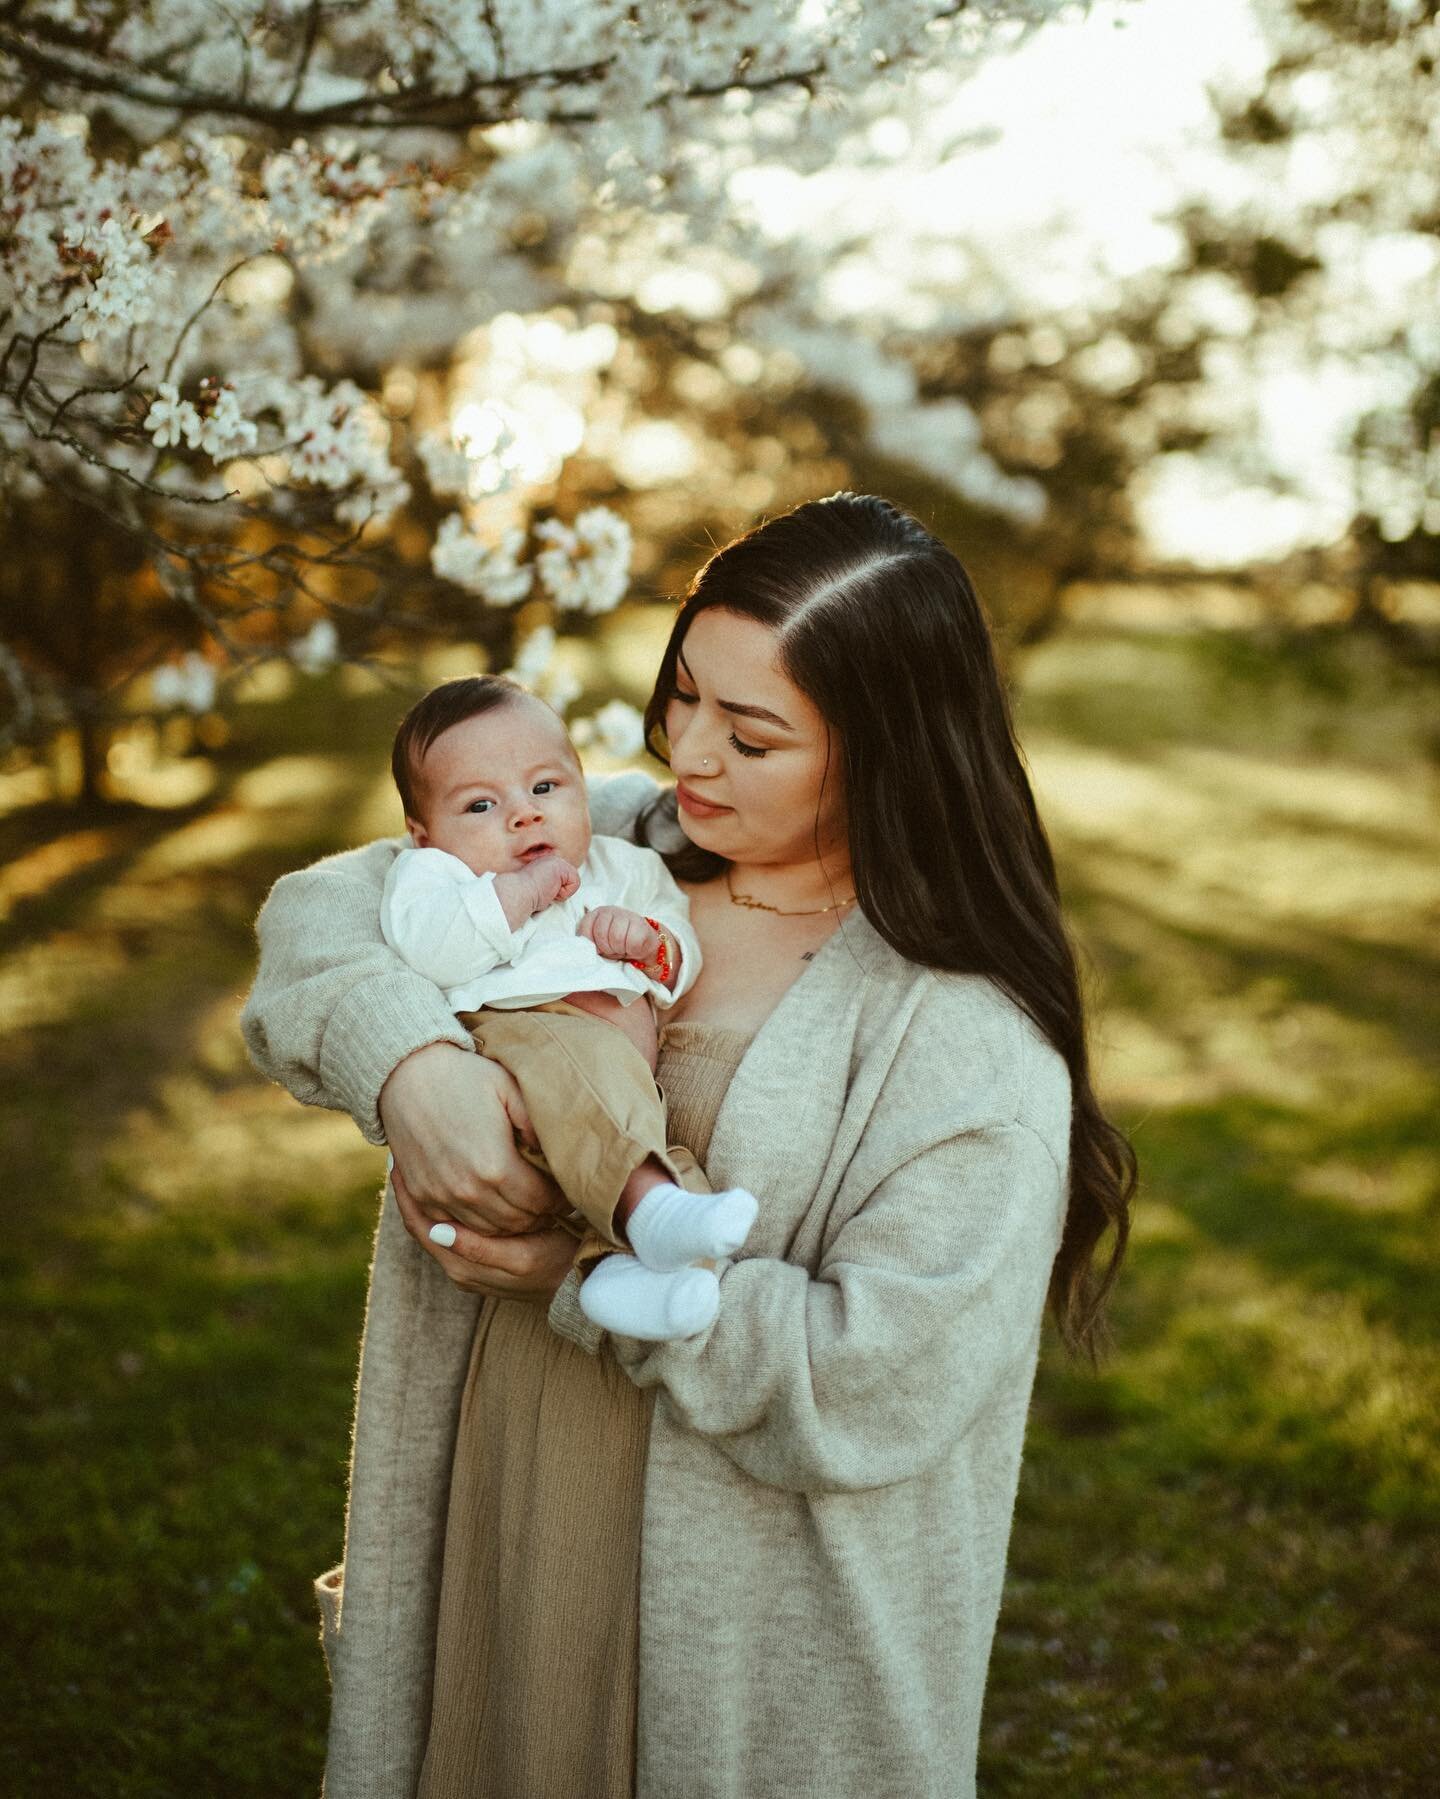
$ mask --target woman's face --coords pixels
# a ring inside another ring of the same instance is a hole
[[[839,741],[812,702],[778,666],[776,634],[754,620],[715,607],[701,612],[690,625],[680,648],[674,694],[666,705],[665,724],[682,828],[694,842],[736,863],[786,865],[816,862],[817,847],[829,867],[847,855]]]

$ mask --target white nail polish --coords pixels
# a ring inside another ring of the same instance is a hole
[[[387,1152],[386,1166],[387,1174],[393,1171],[395,1164],[393,1153]]]
[[[453,1246],[456,1240],[456,1232],[454,1226],[445,1222],[440,1222],[433,1225],[428,1233],[431,1241],[439,1246],[448,1248]]]

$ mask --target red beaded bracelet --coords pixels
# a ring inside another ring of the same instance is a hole
[[[663,985],[668,986],[673,972],[670,956],[669,940],[664,927],[654,918],[646,917],[645,922],[658,932],[660,937],[660,946],[657,954],[653,960],[653,966],[659,971],[654,977]],[[635,967],[643,973],[648,973],[652,964],[637,959],[631,959],[630,965]]]

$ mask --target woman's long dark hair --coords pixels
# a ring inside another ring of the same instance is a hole
[[[695,576],[676,620],[645,715],[647,743],[665,761],[664,714],[675,685],[678,649],[698,612],[715,607],[757,621],[778,633],[781,666],[838,734],[855,889],[867,919],[899,954],[925,966],[988,977],[1020,1006],[1065,1060],[1072,1083],[1069,1200],[1063,1235],[1050,1280],[1049,1305],[1067,1347],[1094,1357],[1103,1337],[1103,1310],[1126,1247],[1137,1168],[1130,1142],[1103,1114],[1092,1087],[1077,959],[1063,924],[1053,859],[1019,752],[987,622],[966,571],[955,555],[911,515],[880,497],[841,492],[764,521],[713,555]],[[681,878],[712,879],[726,864],[693,845],[668,860]],[[1107,1230],[1113,1232],[1109,1253],[1097,1267],[1096,1251]]]

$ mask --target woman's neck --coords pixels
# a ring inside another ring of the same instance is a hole
[[[841,854],[789,864],[732,862],[727,872],[727,882],[732,898],[738,903],[750,900],[765,909],[774,909],[784,913],[818,912],[853,899],[855,888],[848,856]]]

